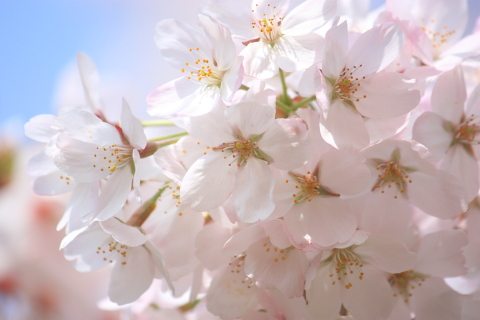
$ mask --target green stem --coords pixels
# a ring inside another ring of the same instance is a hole
[[[146,121],[141,121],[143,127],[164,126],[172,126],[176,125],[172,122],[168,120],[144,120]]]
[[[281,101],[279,100],[277,100],[276,103],[276,105],[280,108],[288,115],[291,111],[290,107]]]
[[[159,142],[157,142],[157,147],[160,148],[168,146],[174,144],[180,140],[181,139],[173,139],[171,140]]]
[[[312,97],[307,98],[301,101],[295,105],[293,109],[296,110],[303,107],[311,102],[316,100],[316,96],[312,96]]]
[[[188,135],[188,132],[180,132],[182,133],[178,133],[164,136],[151,139],[148,140],[148,142],[162,141],[167,140],[174,138],[180,137]]]
[[[248,91],[249,89],[249,87],[242,84],[239,89],[240,90]]]

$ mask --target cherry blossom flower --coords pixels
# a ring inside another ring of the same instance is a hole
[[[214,109],[220,99],[228,103],[240,86],[243,78],[243,71],[241,59],[237,59],[236,49],[228,29],[220,25],[207,16],[199,15],[200,22],[205,32],[205,36],[188,25],[172,20],[163,20],[157,24],[155,40],[163,55],[167,61],[186,75],[170,82],[158,88],[148,96],[147,101],[150,105],[148,112],[153,116],[162,117],[180,114],[193,116],[207,113]]]
[[[480,85],[473,91],[468,100],[466,98],[466,88],[463,74],[460,65],[451,70],[444,72],[437,80],[432,93],[432,112],[424,112],[416,121],[413,130],[413,139],[425,145],[437,158],[442,160],[441,168],[459,179],[462,183],[468,195],[466,201],[471,202],[478,194],[479,184],[478,164],[472,147],[479,143],[477,134],[480,130],[478,119],[480,115]]]
[[[308,0],[302,3],[287,13],[289,1],[281,0],[270,0],[252,1],[250,7],[246,2],[232,1],[209,0],[201,8],[201,12],[214,18],[221,23],[227,26],[236,34],[244,38],[246,47],[242,50],[241,54],[244,58],[245,72],[249,75],[262,79],[270,78],[277,74],[280,67],[283,71],[291,72],[307,68],[321,60],[322,38],[313,32],[324,24],[334,16],[336,9],[336,0]]]
[[[75,261],[74,266],[77,270],[83,272],[95,270],[112,264],[113,268],[108,293],[110,300],[120,305],[132,302],[139,298],[149,287],[154,279],[156,270],[171,284],[160,252],[148,241],[146,236],[136,227],[128,226],[114,217],[101,223],[95,222],[91,225],[75,231],[67,235],[62,242],[61,246],[64,250],[66,259]]]
[[[189,133],[207,147],[206,154],[195,162],[187,172],[182,182],[180,193],[184,203],[191,205],[194,210],[203,211],[215,208],[225,202],[232,192],[236,211],[240,220],[244,222],[251,222],[267,219],[275,206],[272,200],[273,184],[273,176],[269,164],[281,169],[292,169],[302,165],[308,152],[308,146],[305,142],[306,138],[306,130],[304,125],[295,119],[274,119],[274,108],[247,99],[226,109],[220,108],[209,114],[191,119]]]
[[[362,117],[378,119],[385,119],[397,117],[405,114],[412,110],[419,102],[420,96],[418,90],[408,90],[414,83],[400,73],[381,72],[398,55],[402,42],[402,36],[395,24],[389,23],[374,27],[359,36],[351,47],[348,46],[348,34],[346,22],[333,27],[327,32],[324,60],[321,71],[326,80],[327,86],[327,98],[331,100],[325,120],[324,127],[331,133],[334,143],[340,148],[350,147],[357,148],[363,148],[369,144],[370,139]]]

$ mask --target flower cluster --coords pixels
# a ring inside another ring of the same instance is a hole
[[[467,19],[467,0],[387,0],[381,11],[351,10],[359,1],[307,0],[292,8],[287,0],[205,0],[200,9],[198,28],[171,19],[157,23],[155,41],[162,55],[178,72],[180,77],[159,87],[147,97],[148,113],[159,120],[139,121],[124,99],[119,124],[105,118],[98,89],[99,77],[93,62],[82,52],[76,57],[88,105],[60,110],[58,115],[37,115],[25,125],[26,135],[48,145],[28,163],[36,193],[47,195],[73,193],[58,227],[67,233],[61,245],[66,258],[81,272],[112,265],[108,300],[146,319],[270,319],[441,320],[476,319],[480,305],[480,214],[478,150],[480,139],[480,28],[462,39]],[[156,136],[147,137],[144,127],[157,126]]]

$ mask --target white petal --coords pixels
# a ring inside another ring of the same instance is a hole
[[[272,165],[280,169],[289,170],[297,168],[304,164],[310,155],[310,145],[308,140],[308,136],[306,128],[303,122],[297,120],[300,119],[276,119],[257,144],[261,151],[265,153],[273,159]]]
[[[123,97],[122,103],[121,126],[123,132],[128,139],[131,146],[138,150],[141,150],[145,148],[147,141],[141,122],[135,117],[133,115],[128,104]]]
[[[352,99],[358,111],[363,115],[370,118],[391,118],[400,116],[409,112],[418,105],[420,98],[420,94],[418,90],[408,90],[412,85],[411,81],[408,82],[409,79],[398,73],[382,73],[378,74],[372,74],[362,81],[355,95],[359,101]]]
[[[258,241],[266,236],[265,230],[258,224],[255,224],[241,230],[232,236],[225,244],[223,248],[223,253],[231,256],[234,255],[239,254],[247,250],[249,246]]]
[[[319,170],[319,181],[321,185],[326,187],[333,192],[343,195],[355,195],[361,192],[368,186],[371,176],[370,171],[364,163],[366,159],[357,152],[343,150],[331,149],[321,156]]]
[[[348,289],[344,291],[344,304],[346,309],[351,313],[355,320],[387,319],[391,312],[395,303],[390,286],[382,273],[368,266],[363,268],[364,275],[362,281],[356,276],[351,279],[352,286]]]
[[[234,62],[230,69],[223,75],[221,84],[220,86],[221,96],[224,102],[229,102],[240,87],[242,83],[244,76],[243,57],[238,57]]]
[[[412,138],[426,146],[433,155],[438,159],[442,159],[451,145],[453,133],[445,130],[446,121],[442,117],[435,113],[431,112],[423,112],[417,119],[413,127]]]
[[[322,26],[333,17],[336,11],[336,0],[307,0],[296,7],[289,12],[282,21],[282,33],[295,36],[296,35],[302,35],[314,31]]]
[[[347,65],[352,71],[356,65],[355,76],[359,78],[381,70],[391,63],[397,56],[403,44],[402,34],[397,25],[393,23],[386,23],[379,26],[376,26],[359,36],[349,51],[347,58]]]
[[[424,236],[420,241],[420,247],[417,253],[417,257],[418,262],[414,269],[418,272],[428,275],[442,278],[459,276],[466,274],[467,270],[465,266],[465,258],[463,255],[461,248],[465,246],[468,240],[466,234],[460,230],[443,230]]]
[[[26,136],[36,141],[43,142],[49,142],[58,131],[52,128],[51,126],[56,124],[56,118],[54,115],[42,114],[43,115],[38,115],[32,118],[26,123],[24,127]]]
[[[239,170],[236,181],[235,188],[233,192],[233,198],[238,217],[243,222],[253,223],[260,219],[265,221],[272,212],[275,206],[272,197],[274,182],[273,175],[268,165],[265,161],[254,158],[250,158]]]
[[[273,49],[275,53],[274,58],[275,63],[278,67],[287,72],[292,72],[308,68],[314,64],[320,62],[323,56],[324,40],[322,37],[314,33],[304,35],[294,36],[285,35],[277,40]]]
[[[92,109],[92,111],[101,110],[100,95],[99,91],[100,87],[100,78],[96,67],[94,63],[89,56],[82,52],[78,52],[76,57],[79,71],[87,103]]]
[[[308,302],[307,308],[307,312],[311,317],[311,319],[324,319],[326,320],[335,319],[339,314],[342,302],[341,291],[342,288],[340,282],[332,286],[332,281],[329,276],[330,272],[326,266],[318,270],[309,290],[306,291],[306,298]]]
[[[225,115],[228,121],[234,130],[235,131],[242,134],[241,138],[248,139],[255,137],[263,133],[271,126],[274,121],[275,113],[274,109],[267,105],[260,104],[252,100],[241,102],[229,107],[225,111]]]
[[[230,31],[225,27],[219,24],[214,20],[210,17],[200,14],[199,13],[199,18],[200,22],[211,45],[212,49],[212,53],[214,61],[215,66],[220,70],[224,71],[230,69],[236,57],[236,50],[235,45],[231,37]]]
[[[216,107],[220,99],[220,90],[218,86],[202,86],[185,102],[186,108],[179,111],[180,115],[195,116],[201,115],[212,111]]]
[[[153,261],[157,270],[160,272],[166,281],[169,287],[172,292],[172,295],[175,295],[174,287],[170,278],[170,276],[168,270],[167,270],[165,262],[162,255],[158,249],[149,241],[145,242],[145,247],[149,250],[152,255]]]
[[[276,56],[276,51],[269,44],[262,41],[250,43],[246,48],[242,50],[241,54],[244,58],[244,63],[245,73],[254,77],[261,79],[266,79],[271,78],[278,73],[278,67],[275,62]]]
[[[467,209],[466,195],[464,190],[457,179],[449,174],[440,170],[438,176],[435,177],[417,172],[410,173],[410,178],[413,182],[408,184],[408,196],[411,202],[427,214],[443,219],[452,219],[456,217]]]
[[[185,77],[176,79],[169,82],[156,89],[148,95],[147,102],[149,105],[147,111],[150,115],[158,117],[163,117],[172,115],[187,107],[186,103],[190,97],[202,87]]]
[[[347,23],[345,22],[337,26],[332,26],[332,28],[327,31],[325,38],[325,52],[323,61],[325,61],[322,67],[322,71],[325,77],[332,79],[337,79],[342,72],[346,64],[346,60],[348,49],[348,36]]]
[[[363,263],[367,263],[373,265],[381,270],[391,273],[399,273],[413,268],[416,260],[416,254],[408,250],[404,244],[384,236],[372,235],[362,244],[352,250],[360,257]]]
[[[138,228],[130,226],[120,221],[114,217],[101,222],[102,229],[107,233],[111,235],[115,240],[122,244],[126,245],[130,247],[135,247],[139,246],[143,244],[147,241],[147,238]]]
[[[206,211],[217,207],[224,203],[230,195],[233,189],[238,168],[235,162],[231,165],[232,159],[224,159],[222,152],[212,152],[197,160],[190,168],[187,172],[182,182],[181,190],[180,190],[182,202],[187,205],[191,205],[196,211]]]
[[[332,134],[336,144],[340,148],[349,148],[360,149],[366,147],[370,141],[362,116],[352,107],[345,104],[337,99],[331,106],[329,112],[325,125],[328,131]]]
[[[132,178],[133,178],[130,166],[128,164],[126,167],[116,170],[109,178],[107,182],[103,187],[99,197],[97,211],[95,218],[96,220],[103,221],[118,213],[125,203],[132,187]]]
[[[150,286],[154,277],[154,264],[150,253],[145,246],[139,246],[137,247],[129,248],[126,258],[115,261],[108,290],[108,295],[111,301],[121,305],[133,302],[139,298]],[[121,262],[127,262],[124,264]]]
[[[466,99],[466,89],[465,82],[461,66],[458,66],[453,69],[445,72],[440,75],[437,80],[432,91],[431,102],[433,111],[437,113],[443,118],[456,124],[459,123],[463,114],[463,109]]]

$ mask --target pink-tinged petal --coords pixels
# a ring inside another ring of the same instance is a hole
[[[386,236],[396,240],[402,240],[404,237],[408,227],[411,223],[413,210],[407,199],[395,188],[383,188],[384,193],[381,193],[381,190],[377,189],[371,192],[367,197],[363,210],[360,225],[361,228],[374,234]]]
[[[352,100],[358,110],[363,116],[380,119],[397,117],[407,113],[417,106],[420,100],[420,94],[418,90],[408,90],[414,83],[400,73],[391,73],[385,73],[373,74],[362,80],[357,92],[355,94],[356,100]]]
[[[323,56],[324,40],[322,37],[314,33],[309,34],[294,36],[285,35],[277,40],[273,48],[275,52],[274,60],[276,65],[283,70],[287,72],[292,72],[308,68],[316,63],[320,62]]]
[[[308,133],[310,142],[310,147],[312,150],[310,157],[312,158],[324,153],[332,146],[325,142],[322,137],[320,133],[320,115],[317,111],[306,108],[304,109],[300,109],[296,111],[296,114],[304,120],[306,125],[308,129]]]
[[[466,103],[465,114],[468,115],[472,115],[470,114],[476,115],[480,114],[480,84],[474,88],[474,89],[469,96],[467,101]]]
[[[262,224],[266,234],[269,238],[270,242],[275,246],[280,249],[284,249],[291,246],[292,244],[289,239],[287,235],[285,230],[284,221],[279,219],[274,219],[276,220],[271,220],[266,222]]]
[[[240,231],[235,234],[227,241],[223,247],[223,253],[230,256],[234,255],[239,254],[247,250],[250,245],[258,241],[266,236],[265,230],[258,224],[254,224]]]
[[[27,164],[27,172],[30,176],[37,177],[43,175],[49,174],[55,172],[59,172],[59,170],[50,157],[45,154],[44,149],[30,158]]]
[[[456,124],[460,123],[461,118],[463,114],[464,105],[466,100],[466,87],[462,69],[459,65],[453,69],[442,73],[438,78],[433,89],[431,98],[432,110],[448,121],[450,121]]]
[[[72,192],[70,199],[66,207],[65,216],[68,216],[68,224],[66,230],[67,233],[82,227],[86,221],[90,222],[92,217],[94,216],[98,200],[99,186],[99,182],[93,182],[91,183],[85,183],[77,184]]]
[[[318,92],[322,91],[323,87],[322,76],[318,67],[315,63],[314,65],[306,69],[301,78],[298,84],[298,92],[301,96],[306,97],[313,96]],[[297,112],[303,110],[309,110],[307,109],[298,109]]]
[[[199,19],[212,48],[212,54],[214,61],[214,65],[220,70],[224,71],[229,69],[232,65],[236,57],[236,48],[234,43],[232,39],[230,31],[225,27],[219,24],[210,17],[200,14],[199,15]]]
[[[304,164],[310,155],[310,147],[307,130],[303,122],[299,121],[301,119],[276,119],[258,142],[257,144],[261,151],[263,152],[273,159],[272,165],[279,169],[288,170],[297,168]]]
[[[296,7],[288,13],[282,21],[281,27],[283,34],[291,35],[293,36],[306,34],[314,31],[322,26],[336,14],[337,0],[307,0]]]
[[[416,261],[416,254],[408,250],[406,246],[402,243],[385,236],[375,235],[371,235],[364,243],[353,249],[353,250],[360,258],[363,264],[364,263],[370,264],[381,270],[391,273],[399,273],[413,268]]]
[[[142,172],[138,169],[147,165],[141,166],[140,163],[141,160],[140,155],[137,149],[134,149],[132,153],[133,167],[133,172],[134,170],[133,177],[132,186],[137,203],[142,203],[142,200],[140,192],[140,184],[141,180],[145,180],[141,177]]]
[[[326,129],[331,133],[336,144],[340,149],[345,148],[361,149],[369,145],[370,140],[362,116],[352,107],[336,99],[331,106],[325,124]]]
[[[204,267],[210,270],[215,270],[222,266],[226,265],[229,263],[231,256],[245,251],[248,246],[245,249],[238,251],[234,249],[231,255],[222,251],[224,244],[228,241],[231,236],[231,231],[217,223],[211,223],[213,224],[206,225],[197,235],[195,239],[195,255],[201,262]],[[247,238],[245,239],[249,240],[251,239]],[[240,241],[241,244],[244,241]]]
[[[217,207],[224,203],[230,195],[234,187],[236,175],[238,168],[235,162],[232,165],[232,159],[228,158],[224,160],[223,153],[219,152],[212,152],[198,159],[190,168],[187,172],[182,182],[181,190],[180,190],[182,202],[187,205],[191,205],[194,210],[199,211],[206,211]]]
[[[64,134],[60,134],[57,139],[57,147],[62,150],[61,153],[57,154],[53,159],[54,162],[60,170],[64,172],[67,176],[71,177],[78,182],[87,182],[98,181],[108,176],[110,172],[108,169],[101,170],[104,166],[104,160],[100,156],[94,157],[95,154],[99,153],[97,145],[81,141]]]
[[[408,196],[412,204],[413,204],[426,213],[433,216],[443,219],[452,219],[458,217],[459,214],[466,211],[467,207],[466,195],[464,189],[460,183],[456,178],[449,174],[440,170],[437,176],[432,176],[424,174],[420,172],[414,172],[410,174],[410,178],[413,182],[408,184]]]
[[[362,271],[364,272],[363,279],[361,280],[356,276],[351,279],[352,286],[348,290],[343,290],[344,296],[344,306],[354,318],[356,320],[387,319],[391,312],[395,303],[390,286],[387,280],[382,273],[369,266],[364,266]]]
[[[376,26],[359,36],[349,51],[347,58],[347,67],[353,69],[356,65],[355,77],[360,78],[369,74],[380,71],[392,62],[397,56],[403,44],[402,34],[397,25],[393,23],[386,23],[379,26]]]
[[[387,320],[411,320],[411,312],[407,304],[405,303],[403,298],[399,297],[398,297],[391,313]]]
[[[178,69],[185,68],[185,63],[189,62],[190,63],[194,62],[198,56],[194,52],[197,48],[205,54],[210,54],[210,48],[208,48],[206,39],[202,34],[190,26],[181,22],[171,19],[166,19],[157,23],[156,28],[155,41],[163,56],[168,63]]]
[[[64,255],[67,260],[75,260],[74,267],[77,271],[86,272],[99,269],[109,264],[108,259],[104,260],[104,254],[97,254],[98,247],[104,247],[112,238],[102,230],[99,224],[95,224],[77,230],[70,233],[63,239],[60,248],[64,248]]]
[[[186,108],[179,111],[179,115],[196,116],[205,114],[213,110],[217,106],[220,99],[220,91],[219,87],[215,86],[204,86],[199,88],[185,103]]]
[[[371,177],[370,171],[364,163],[365,159],[359,152],[353,151],[331,149],[324,154],[323,154],[320,160],[319,171],[319,181],[321,185],[326,187],[333,192],[338,194],[351,196],[359,193],[367,187],[370,181]]]
[[[175,295],[174,287],[173,285],[163,257],[159,250],[149,241],[147,241],[144,246],[149,250],[152,256],[154,264],[156,268],[160,273],[163,277],[167,283],[172,293],[172,295]]]
[[[225,105],[221,102],[213,111],[201,116],[187,118],[185,127],[191,137],[211,147],[216,147],[224,143],[232,142],[239,139],[234,133],[231,126],[224,113],[226,109]]]
[[[254,158],[249,158],[244,165],[240,167],[237,176],[233,196],[234,203],[237,214],[240,221],[245,222],[252,223],[258,220],[264,220],[268,218],[272,212],[275,206],[272,197],[274,182],[273,173],[265,161]]]
[[[176,183],[180,185],[183,178],[186,172],[185,167],[176,159],[176,155],[174,150],[176,146],[170,146],[159,149],[154,155],[155,160],[162,170],[163,174],[164,174],[171,179]]]
[[[244,76],[243,57],[238,57],[233,64],[222,77],[222,81],[220,87],[221,96],[224,102],[230,102],[233,96],[239,89],[242,83]]]
[[[151,254],[145,246],[139,246],[137,247],[129,248],[126,258],[116,261],[111,274],[111,278],[108,290],[108,295],[111,301],[121,305],[133,302],[139,298],[150,286],[154,277],[154,265]],[[120,260],[127,263],[122,264]]]
[[[119,145],[123,143],[120,136],[114,126],[101,120],[95,115],[87,111],[74,109],[58,114],[57,119],[58,126],[63,130],[60,130],[70,134],[79,140],[100,145],[110,145],[115,144]]]
[[[246,276],[243,270],[236,270],[231,267],[227,267],[215,276],[211,283],[206,296],[206,302],[208,311],[222,319],[231,320],[241,317],[256,306],[259,303],[260,291],[251,281],[246,281]],[[231,262],[236,264],[239,262]]]
[[[406,114],[399,117],[386,119],[378,119],[366,118],[365,123],[368,133],[370,137],[371,144],[386,139],[391,138],[403,131],[409,124],[409,114]]]
[[[317,319],[328,320],[337,318],[340,312],[342,301],[342,295],[341,293],[342,287],[340,283],[332,285],[332,280],[329,276],[330,272],[326,266],[317,270],[317,274],[311,284],[310,289],[306,291],[306,298],[308,302],[306,309],[310,319]]]
[[[325,38],[325,52],[323,61],[325,62],[322,66],[322,72],[325,77],[332,79],[337,79],[342,72],[346,64],[346,60],[348,49],[348,36],[347,23],[346,21],[341,24],[337,26],[332,26],[332,28],[327,31]]]
[[[103,221],[118,213],[125,203],[132,187],[132,178],[133,178],[130,166],[126,166],[126,167],[116,170],[109,178],[107,182],[103,187],[100,194],[98,202],[97,212],[95,216],[95,220]]]
[[[145,148],[147,141],[142,124],[136,117],[134,117],[126,100],[123,97],[122,103],[121,126],[123,132],[128,139],[131,146],[138,150],[141,150]]]
[[[54,115],[42,114],[43,115],[38,115],[32,118],[24,125],[25,135],[30,138],[36,141],[48,143],[54,136],[59,132],[51,127],[51,126],[56,124],[56,118]]]
[[[417,253],[417,263],[414,270],[423,274],[442,278],[459,276],[466,274],[467,270],[465,266],[465,258],[462,251],[462,247],[466,245],[468,241],[466,234],[460,230],[443,230],[438,232],[432,233],[425,236],[420,240],[420,247]]]
[[[430,112],[423,112],[417,119],[413,127],[412,138],[426,146],[433,155],[438,159],[442,159],[445,155],[451,146],[453,133],[446,130],[448,127],[448,122],[436,113]]]
[[[99,88],[100,90],[100,78],[96,67],[94,63],[89,56],[82,52],[78,52],[76,57],[81,80],[83,87],[87,104],[90,106],[92,111],[101,110],[100,95]]]
[[[460,181],[466,192],[466,200],[469,204],[478,194],[479,188],[479,170],[478,163],[474,156],[467,151],[464,146],[457,144],[449,149],[441,165],[441,169],[451,174]]]
[[[104,231],[109,234],[117,241],[122,244],[126,245],[130,247],[136,247],[144,244],[147,240],[147,238],[138,228],[130,226],[122,222],[114,217],[103,221],[100,224]]]
[[[158,117],[163,117],[175,114],[187,106],[186,103],[192,95],[194,95],[202,87],[185,77],[179,78],[169,82],[156,89],[147,96],[147,102],[149,105],[147,111],[150,115]]]
[[[416,316],[419,320],[426,319],[434,319],[451,320],[464,319],[461,317],[462,305],[461,307],[462,296],[448,287],[442,279],[434,277],[428,277],[421,287],[417,286],[413,291],[412,296],[409,300],[409,303]]]
[[[220,23],[229,27],[230,30],[235,34],[250,39],[258,36],[251,26],[251,23],[255,21],[254,17],[251,10],[251,0],[226,1],[222,0],[206,0],[200,7],[199,11],[203,14],[210,16]]]
[[[72,191],[76,184],[73,180],[69,179],[67,180],[60,170],[55,171],[46,175],[40,176],[34,179],[32,186],[34,192],[40,195],[55,195],[64,193]]]
[[[357,226],[357,219],[348,206],[345,200],[329,196],[314,196],[311,201],[305,201],[294,206],[284,217],[286,227],[289,233],[298,241],[303,238],[308,234],[311,238],[311,242],[323,247],[328,247],[346,241],[351,238],[355,231]]]
[[[309,263],[305,254],[299,250],[289,248],[287,249],[280,249],[270,244],[268,238],[264,238],[250,246],[247,251],[244,268],[246,274],[255,281],[260,288],[271,289],[277,288],[281,292],[288,298],[301,297],[304,291],[305,276]]]
[[[254,77],[261,79],[268,79],[274,77],[278,72],[278,67],[275,62],[277,51],[269,44],[262,41],[251,43],[245,48],[241,51],[241,54],[244,58],[244,63],[245,73]]]
[[[262,134],[271,126],[274,121],[275,115],[275,111],[271,106],[260,104],[252,100],[247,100],[231,106],[225,110],[225,116],[233,129],[236,133],[241,133],[242,137],[239,138],[249,139]]]

